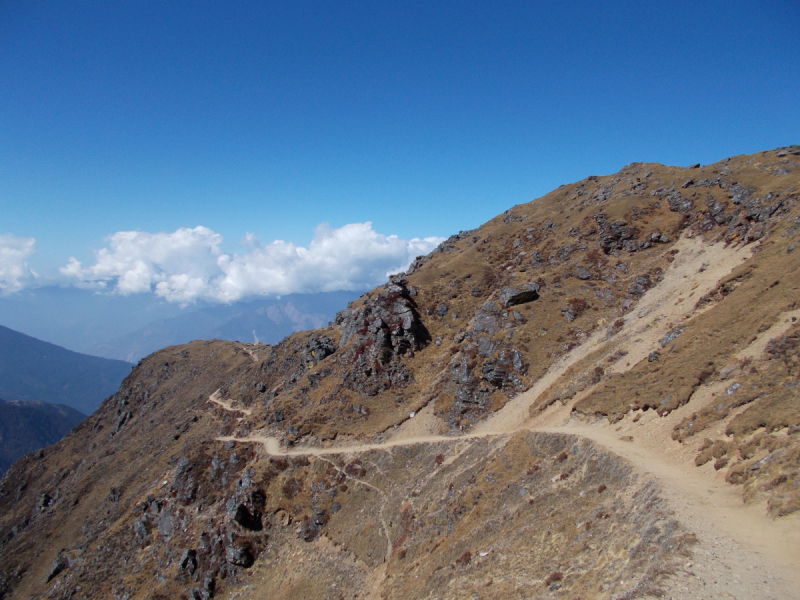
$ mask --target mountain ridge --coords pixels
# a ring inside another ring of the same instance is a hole
[[[317,294],[294,294],[267,300],[260,299],[238,302],[232,305],[209,306],[197,309],[190,313],[158,320],[126,335],[104,342],[92,344],[92,350],[101,355],[133,362],[163,347],[186,343],[198,339],[221,339],[233,341],[247,341],[275,343],[294,332],[322,327],[333,317],[333,307],[343,306],[357,295],[350,292],[329,292]]]
[[[114,393],[122,379],[130,372],[132,364],[74,352],[16,331],[0,325],[0,396],[10,400],[37,401],[53,404],[63,404],[86,414],[92,413],[106,397]]]
[[[51,404],[34,401],[7,401],[0,399],[0,473],[4,473],[12,463],[25,454],[35,451],[58,441],[84,419],[85,415],[65,405]]]

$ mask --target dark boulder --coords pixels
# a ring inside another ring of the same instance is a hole
[[[70,567],[70,560],[68,555],[62,549],[53,561],[46,581],[49,582],[65,570]]]
[[[649,237],[649,241],[652,243],[668,243],[671,241],[669,237],[659,232],[652,232]]]
[[[182,554],[179,561],[179,567],[190,575],[193,575],[197,568],[198,564],[197,555],[197,551],[193,549],[186,549]]]
[[[185,457],[181,457],[178,462],[170,490],[178,501],[184,504],[190,504],[195,499],[197,488],[193,471],[194,465]]]
[[[138,520],[134,523],[133,528],[135,534],[139,540],[143,540],[147,537],[148,533],[146,522],[146,517],[141,518],[143,519]]]
[[[480,310],[476,311],[473,321],[473,331],[486,333],[490,336],[494,335],[498,328],[499,322],[496,308],[493,302],[486,302]]]
[[[539,298],[539,293],[540,285],[534,281],[517,288],[503,288],[500,294],[499,299],[500,304],[504,307],[513,306],[530,302]]]
[[[482,336],[477,339],[478,354],[484,357],[489,357],[493,354],[495,349],[495,345],[493,341],[488,336]]]
[[[493,363],[486,363],[481,367],[481,371],[485,380],[496,387],[502,387],[509,375],[507,371],[501,367]]]
[[[635,277],[632,283],[628,286],[627,290],[630,295],[638,297],[642,295],[654,285],[649,275],[640,275]]]
[[[604,253],[608,254],[616,250],[621,250],[626,248],[626,242],[634,242],[637,233],[635,229],[627,226],[627,223],[623,221],[608,222],[605,214],[601,213],[595,215],[595,221],[599,228],[599,242]],[[635,244],[632,246],[628,243],[628,248],[637,248]]]
[[[249,568],[254,564],[255,560],[252,552],[250,548],[246,546],[235,546],[226,548],[226,561],[232,565],[244,568]]]
[[[163,537],[168,539],[172,537],[173,531],[175,525],[172,511],[167,508],[167,509],[162,510],[157,525],[158,532]]]
[[[323,335],[314,335],[308,339],[303,350],[303,360],[306,365],[315,366],[324,359],[335,352],[336,346],[333,340]]]
[[[260,514],[251,512],[245,504],[239,504],[234,514],[234,521],[244,528],[251,531],[261,531],[263,527]]]

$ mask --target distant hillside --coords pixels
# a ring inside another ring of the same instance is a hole
[[[133,294],[126,296],[89,290],[52,286],[26,290],[7,297],[0,297],[0,325],[81,353],[135,363],[141,358],[164,347],[201,339],[221,339],[232,341],[252,342],[257,338],[261,343],[276,344],[285,337],[297,331],[323,327],[349,302],[358,297],[359,293],[343,291],[310,294],[293,294],[275,298],[259,298],[222,305],[199,302],[195,305],[181,307],[151,294]]]
[[[109,293],[98,293],[93,290],[46,286],[28,289],[5,297],[0,296],[0,325],[77,352],[107,358],[120,358],[116,356],[107,356],[97,351],[95,346],[138,330],[156,321],[173,317],[192,311],[194,307],[183,308],[150,294],[131,294],[126,296]]]
[[[28,453],[57,442],[83,420],[87,416],[67,406],[35,402],[14,401],[9,403],[0,398],[0,475],[2,475],[15,460]]]
[[[102,400],[116,391],[124,377],[130,372],[132,364],[77,353],[0,326],[0,397],[22,401],[35,401],[66,405],[88,415],[98,407]]]
[[[315,294],[297,294],[276,298],[264,298],[225,305],[206,306],[172,317],[157,320],[137,330],[114,339],[92,345],[89,351],[97,355],[134,362],[159,349],[200,339],[221,339],[231,341],[256,342],[275,344],[295,332],[324,327],[333,319],[336,312],[358,297],[358,293],[343,291]]]

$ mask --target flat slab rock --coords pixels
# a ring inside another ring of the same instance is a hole
[[[499,300],[502,306],[507,307],[527,303],[533,301],[539,298],[539,283],[532,282],[516,288],[503,288],[500,293]]]

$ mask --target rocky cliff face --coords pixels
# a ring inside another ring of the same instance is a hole
[[[0,597],[211,598],[239,593],[259,597],[535,597],[556,594],[631,598],[653,590],[673,562],[689,550],[694,537],[669,515],[654,483],[603,448],[571,435],[529,431],[552,413],[650,431],[653,414],[675,421],[663,448],[696,447],[695,468],[720,470],[749,502],[768,501],[767,509],[777,518],[800,509],[798,486],[797,306],[800,148],[794,147],[687,168],[635,163],[610,176],[589,178],[507,211],[478,229],[453,236],[407,271],[353,302],[325,329],[294,334],[275,346],[214,341],[168,348],[143,359],[113,396],[63,442],[16,462],[0,483]]]

